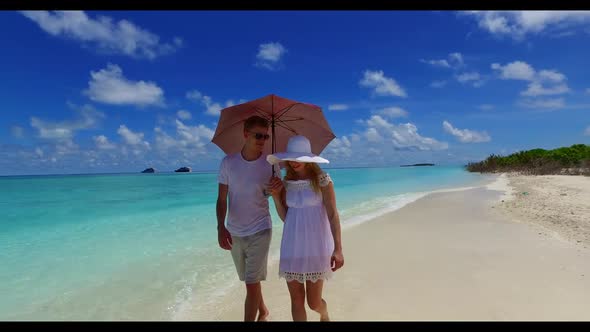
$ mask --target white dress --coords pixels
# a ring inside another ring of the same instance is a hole
[[[286,180],[285,184],[286,190],[286,202],[288,209],[284,224],[280,255],[279,276],[289,281],[296,280],[303,283],[307,280],[314,282],[321,279],[329,279],[331,275],[330,259],[334,249],[334,242],[328,217],[323,202],[322,194],[313,191],[310,180],[300,180],[292,181]],[[321,173],[319,181],[321,187],[327,186],[332,181],[328,173]]]

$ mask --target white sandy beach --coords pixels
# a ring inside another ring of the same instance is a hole
[[[506,199],[495,206],[513,221],[525,222],[543,227],[545,232],[550,234],[581,245],[586,248],[590,248],[590,177],[560,175],[536,176],[508,175],[507,179],[512,187],[512,191]]]
[[[590,250],[583,245],[588,239],[588,223],[590,219],[590,178],[553,176],[543,177],[500,176],[493,184],[472,189],[431,194],[396,211],[343,231],[345,266],[325,286],[324,292],[332,320],[339,321],[516,320],[590,320]],[[263,285],[264,296],[273,321],[291,321],[289,296],[284,280],[278,280],[277,263],[269,266],[269,278]],[[220,304],[212,305],[208,317],[190,317],[201,320],[242,320],[245,291],[240,284]],[[319,321],[318,315],[308,309],[308,320]]]

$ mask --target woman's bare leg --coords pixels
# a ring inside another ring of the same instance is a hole
[[[326,301],[322,298],[323,280],[319,280],[315,282],[310,281],[306,281],[306,288],[307,302],[310,308],[320,314],[320,321],[329,321],[329,318]]]
[[[295,280],[287,282],[288,287],[291,299],[291,309],[292,313],[293,321],[307,321],[307,317],[305,307],[305,289],[304,284]]]

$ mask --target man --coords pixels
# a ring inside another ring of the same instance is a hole
[[[269,181],[273,175],[272,169],[266,160],[263,150],[266,142],[270,137],[268,133],[269,121],[259,116],[252,116],[245,121],[243,132],[245,141],[241,152],[226,156],[222,161],[218,177],[218,195],[217,204],[218,238],[219,246],[226,250],[230,250],[240,280],[245,282],[247,293],[245,301],[244,321],[266,321],[269,311],[264,302],[261,289],[261,281],[266,279],[268,254],[271,240],[271,230],[272,224],[269,211],[268,196],[276,190],[283,190],[277,185],[268,188]],[[228,206],[229,195],[229,213],[227,217],[227,227],[224,223]],[[277,175],[281,176],[279,168]]]

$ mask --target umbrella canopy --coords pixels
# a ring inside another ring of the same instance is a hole
[[[296,101],[271,94],[264,97],[226,108],[222,110],[212,142],[218,146],[227,154],[240,152],[244,144],[243,127],[244,121],[251,116],[256,115],[268,119],[271,125],[269,132],[271,136],[270,144],[266,145],[263,153],[268,154],[286,150],[287,144],[290,137],[296,135],[302,135],[310,139],[312,152],[318,155],[335,137],[320,107],[312,104]]]

